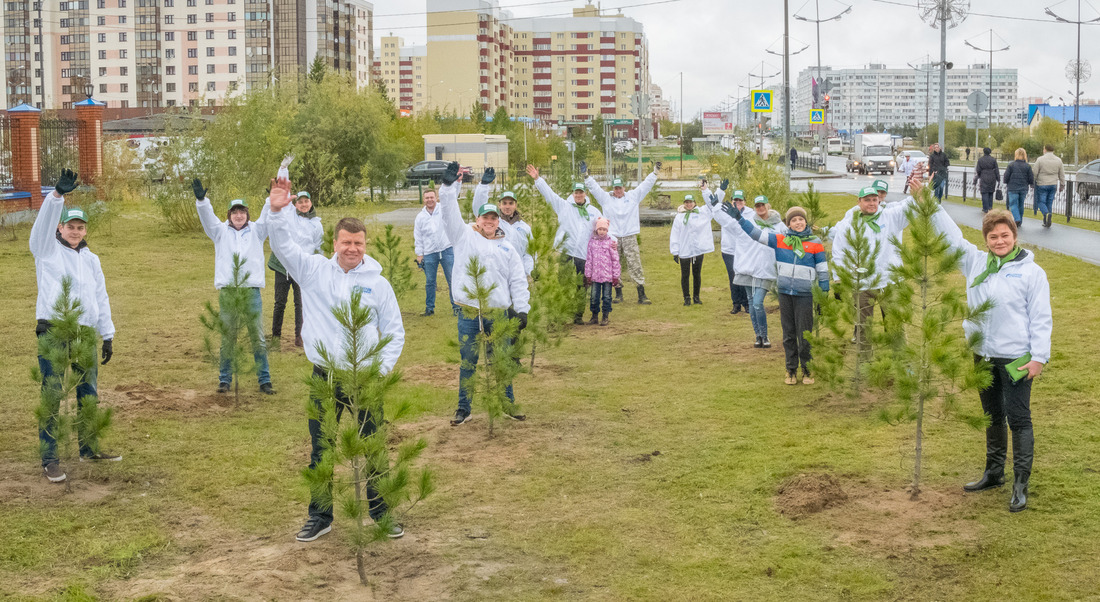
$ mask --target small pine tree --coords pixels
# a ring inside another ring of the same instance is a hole
[[[413,271],[407,254],[402,248],[402,238],[394,233],[393,224],[386,224],[384,234],[381,238],[376,237],[372,243],[378,255],[379,262],[383,268],[383,272],[393,288],[395,295],[399,298],[406,292],[415,289],[416,285],[413,279]]]
[[[480,324],[491,323],[490,333],[483,326],[475,337],[479,352],[479,357],[485,360],[479,375],[476,371],[462,384],[469,394],[471,402],[480,401],[484,403],[489,422],[489,437],[493,436],[495,422],[506,412],[510,414],[522,413],[507,397],[506,390],[522,369],[518,361],[520,350],[517,338],[519,334],[517,319],[509,318],[505,309],[487,309],[492,292],[496,289],[497,283],[487,283],[485,266],[474,256],[465,268],[472,284],[463,291],[477,303],[478,308],[462,307],[468,319],[478,319]],[[477,366],[468,364],[464,359],[463,369],[476,370]]]
[[[822,206],[820,193],[816,189],[812,182],[807,185],[807,190],[799,195],[798,200],[798,205],[804,208],[807,212],[808,224],[811,228],[815,228],[817,224],[825,222],[829,216]]]
[[[327,379],[315,376],[310,379],[311,400],[307,404],[308,417],[321,423],[323,447],[322,458],[317,466],[303,470],[303,476],[315,500],[324,508],[339,507],[343,516],[353,522],[349,540],[355,551],[358,574],[362,585],[368,585],[364,553],[370,544],[387,539],[387,532],[398,519],[435,490],[432,470],[423,467],[416,475],[412,465],[428,445],[424,438],[404,442],[396,449],[396,458],[392,458],[387,443],[393,423],[406,416],[412,404],[404,398],[391,406],[389,420],[383,420],[383,404],[385,396],[401,378],[398,372],[381,373],[381,351],[393,340],[387,336],[371,344],[365,334],[376,317],[373,309],[361,303],[361,291],[354,290],[349,301],[331,309],[340,325],[344,340],[344,352],[338,357],[320,343],[317,348]],[[370,525],[363,519],[369,512],[371,497],[367,492],[371,486],[386,505],[387,511]],[[337,419],[336,406],[342,399],[351,421],[341,427]],[[350,476],[336,476],[336,466],[346,467]],[[322,400],[320,409],[314,404],[313,399]],[[357,417],[365,413],[365,420],[361,425]]]
[[[93,453],[99,453],[101,436],[111,423],[112,411],[98,407],[98,396],[88,396],[78,402],[70,399],[77,387],[84,384],[85,374],[95,374],[97,366],[97,335],[91,327],[80,325],[79,320],[83,313],[80,301],[73,296],[72,279],[66,275],[62,280],[61,291],[52,308],[51,328],[38,338],[38,354],[50,362],[53,374],[46,381],[40,392],[40,402],[35,411],[39,429],[50,433],[58,445],[58,459],[72,457],[71,435],[75,430],[81,443]],[[35,382],[42,383],[43,375],[37,365],[32,370],[31,376]],[[46,445],[43,441],[40,453],[44,454]]]
[[[327,65],[324,57],[320,54],[318,54],[311,64],[309,74],[310,81],[314,84],[320,84],[324,79],[327,69]]]
[[[986,388],[991,381],[988,363],[974,361],[972,351],[981,342],[978,332],[969,341],[964,338],[959,324],[962,320],[981,321],[992,305],[988,303],[973,309],[968,307],[964,288],[947,285],[947,277],[959,267],[962,251],[952,250],[944,237],[933,227],[933,218],[939,207],[926,186],[917,195],[917,202],[907,209],[909,233],[903,246],[896,237],[891,241],[899,250],[901,264],[892,269],[898,295],[887,307],[887,331],[893,338],[890,354],[878,353],[871,375],[882,386],[892,379],[898,402],[895,408],[881,410],[881,417],[889,423],[915,422],[915,457],[911,497],[916,500],[920,495],[923,443],[923,424],[928,406],[939,401],[938,416],[957,418],[975,429],[986,427],[989,418],[983,413],[966,412],[958,401],[961,393]]]
[[[244,270],[244,261],[238,253],[233,255],[232,283],[219,291],[219,305],[217,309],[208,300],[199,319],[207,332],[204,336],[204,352],[208,360],[219,367],[223,356],[228,359],[233,377],[235,403],[239,404],[240,376],[254,370],[252,350],[260,344],[260,331],[248,328],[261,318],[252,306],[252,293],[247,283],[250,274]],[[215,347],[215,338],[220,346]]]

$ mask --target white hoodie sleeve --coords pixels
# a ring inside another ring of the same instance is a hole
[[[546,181],[540,176],[535,182],[535,186],[538,191],[559,217],[559,221],[563,210],[568,209],[568,205],[563,198],[554,193]]]
[[[521,256],[519,252],[509,253],[509,267],[508,282],[509,290],[512,306],[517,313],[528,313],[530,310],[530,296],[527,279],[527,273]]]
[[[423,250],[424,246],[423,242],[426,236],[424,229],[425,215],[423,211],[418,212],[414,220],[414,229],[413,233],[414,237],[414,252],[416,256],[423,256],[424,254]]]
[[[269,241],[272,251],[286,269],[289,276],[295,281],[304,286],[311,282],[318,267],[317,263],[326,261],[322,256],[310,254],[301,248],[294,240],[291,230],[290,213],[294,209],[290,207],[277,212],[269,212],[268,219],[270,230]]]
[[[587,176],[585,180],[585,184],[592,196],[599,202],[602,207],[605,207],[611,195],[605,191],[592,176]]]
[[[458,204],[459,180],[454,183],[440,187],[438,196],[439,200],[438,210],[442,212],[442,218],[447,236],[453,245],[457,246],[462,239],[465,231],[469,231],[467,225],[463,222]]]
[[[320,253],[324,237],[324,228],[320,217],[314,217],[309,220],[309,235],[314,247],[310,250],[315,254]]]
[[[204,231],[211,240],[217,242],[221,231],[220,229],[224,223],[218,219],[213,210],[211,201],[206,197],[201,201],[196,201],[196,208]]]
[[[683,228],[682,213],[677,213],[673,218],[673,223],[670,236],[670,254],[675,256],[679,255],[681,232]]]
[[[94,261],[95,275],[94,273],[96,292],[96,302],[98,309],[98,322],[95,328],[104,341],[114,339],[115,329],[111,314],[111,310],[105,284],[105,279],[98,256]]]
[[[30,250],[36,258],[41,258],[57,251],[56,235],[57,227],[64,208],[64,197],[56,195],[56,191],[51,191],[44,199],[33,224],[29,239]]]
[[[987,254],[965,239],[960,229],[942,206],[941,206],[932,219],[933,227],[945,236],[947,242],[952,248],[963,251],[962,264],[962,273],[969,286],[969,277],[975,265],[982,264],[986,261]]]
[[[391,286],[387,283],[384,289],[384,299],[377,312],[376,319],[380,337],[391,337],[390,341],[381,351],[381,370],[384,375],[391,372],[396,364],[402,352],[405,340],[405,333],[396,297]]]
[[[257,234],[257,239],[260,243],[267,238],[269,233],[268,222],[268,218],[270,214],[270,199],[268,196],[261,210],[259,218],[253,222],[252,226],[255,230]]]
[[[477,213],[481,206],[488,202],[492,186],[488,184],[479,184],[475,188],[472,200],[471,214],[476,218]]]
[[[649,193],[655,184],[657,179],[657,172],[651,172],[638,187],[628,193],[627,197],[633,204],[640,204]],[[722,191],[723,195],[726,191]]]
[[[1044,271],[1036,265],[1034,275],[1028,282],[1027,305],[1027,313],[1029,324],[1029,343],[1032,360],[1045,364],[1049,362],[1051,351],[1051,340],[1053,323],[1049,282]]]

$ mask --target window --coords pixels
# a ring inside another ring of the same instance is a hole
[[[215,35],[215,34],[214,30],[206,30],[206,39],[210,40],[214,39]]]
[[[216,91],[216,82],[208,82],[207,85],[207,91],[211,92]]]
[[[126,6],[126,0],[118,0],[118,7],[121,8],[125,8]]]
[[[210,23],[214,22],[214,13],[205,13],[205,22]]]
[[[165,32],[164,35],[164,40],[167,41],[174,41],[174,33],[176,32]]]
[[[228,55],[231,56],[236,56],[237,54],[237,47],[233,46],[229,46],[231,47],[228,47]]]
[[[215,65],[211,64],[210,64],[206,66],[206,70],[207,74],[211,74],[215,73]]]
[[[102,9],[106,8],[106,0],[98,0],[97,4],[97,8]]]
[[[166,66],[165,69],[165,74],[168,75],[175,75],[175,66]]]
[[[215,48],[213,47],[207,47],[206,50],[206,55],[207,57],[211,57],[215,56]]]
[[[128,74],[128,67],[120,67],[120,70],[119,75],[122,76],[127,76]]]
[[[237,88],[237,81],[230,81],[232,82],[228,82],[227,90],[231,91],[235,91]]]
[[[174,0],[164,0],[163,4],[165,8],[166,7],[174,7]]]
[[[98,35],[98,42],[103,43],[107,42],[106,41],[106,35],[105,33],[101,33],[99,34]]]
[[[190,58],[197,58],[197,49],[195,48],[190,48],[188,49],[187,50],[187,57]]]
[[[193,31],[188,31],[187,34],[187,41],[197,41],[197,32]]]
[[[166,59],[171,58],[175,58],[175,50],[173,49],[166,49],[165,52],[165,57]]]
[[[228,31],[228,39],[236,39],[237,37],[237,31],[232,29]]]
[[[122,59],[126,59],[128,56],[128,51],[126,50],[120,50],[119,53],[119,58]]]
[[[231,12],[227,13],[227,20],[231,22],[237,21],[236,20],[236,13],[234,12]]]
[[[127,21],[127,17],[124,15],[120,15],[118,18],[118,23],[121,24],[125,24]]]
[[[237,73],[238,67],[237,63],[233,63],[229,65],[229,72],[232,73]]]
[[[126,42],[127,40],[127,33],[125,32],[121,32],[118,34],[119,42]]]
[[[107,68],[105,67],[100,67],[99,70],[99,76],[106,76],[107,74]]]
[[[197,92],[198,90],[198,83],[196,82],[190,82],[188,85],[188,91],[191,92]]]
[[[167,83],[166,86],[166,92],[175,92],[176,90],[176,84],[174,83]]]
[[[107,54],[106,50],[100,50],[98,53],[98,58],[101,60],[106,60],[107,56]]]
[[[197,75],[198,73],[197,69],[197,65],[192,65],[188,66],[188,74],[191,75]]]
[[[197,22],[197,15],[193,14],[189,14],[188,16],[187,14],[187,24],[196,24]]]
[[[123,93],[127,93],[128,91],[128,84],[122,83],[124,84],[120,84],[120,92]]]
[[[97,17],[97,25],[101,26],[105,26],[105,22],[106,20],[105,16],[101,16]]]
[[[105,84],[100,84],[99,87],[99,93],[104,94],[102,93],[107,93],[107,85]]]
[[[166,15],[164,18],[164,24],[169,25],[173,24],[174,18],[173,20],[174,15]]]

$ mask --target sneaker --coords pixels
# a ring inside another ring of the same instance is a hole
[[[741,306],[739,305],[734,305],[730,312],[731,316],[737,314],[741,312]]]
[[[57,483],[65,481],[67,476],[60,468],[59,463],[55,461],[47,464],[43,469],[44,474],[49,481],[53,483]]]
[[[796,376],[793,372],[788,374],[785,380],[785,384],[790,385],[796,385],[798,381],[797,380]]]
[[[1050,228],[1052,223],[1052,219],[1053,213],[1047,213],[1043,219],[1043,227]]]
[[[262,394],[269,395],[273,395],[277,392],[272,387],[271,383],[264,383],[260,385],[259,389]]]
[[[434,314],[434,310],[425,310],[421,315],[420,313],[420,317],[426,317],[433,316]]]
[[[300,542],[312,542],[331,531],[331,525],[324,523],[320,517],[310,516],[303,527],[296,535],[296,540]]]
[[[811,385],[815,384],[815,379],[811,377],[808,373],[803,373],[802,384],[807,385]]]
[[[82,462],[87,461],[110,461],[117,462],[122,460],[122,456],[100,451],[99,453],[88,455],[81,455],[78,460]]]
[[[693,297],[693,300],[694,304],[699,305],[703,304],[702,303],[700,297],[696,295],[696,296]]]
[[[691,306],[691,298],[686,296],[684,298],[684,306]]]
[[[763,337],[757,336],[754,344],[754,348],[763,348]]]
[[[403,537],[404,531],[401,525],[395,522],[388,528],[384,530],[386,536],[390,539],[397,539]]]
[[[458,409],[455,413],[454,418],[450,422],[451,426],[457,426],[462,424],[470,420],[470,412],[462,409]]]
[[[231,387],[230,383],[226,382],[220,382],[217,389],[217,393],[224,394],[229,392]]]
[[[763,336],[765,337],[762,337],[762,344],[763,348],[771,348],[771,344],[769,339],[767,336]]]

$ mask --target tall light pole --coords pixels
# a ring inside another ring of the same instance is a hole
[[[938,125],[939,129],[938,141],[942,150],[945,146],[946,92],[946,70],[950,69],[951,65],[946,58],[946,37],[947,29],[955,27],[966,18],[969,7],[970,0],[918,0],[918,10],[922,19],[931,26],[940,30],[940,45],[941,55],[939,64],[940,72],[939,119]]]
[[[991,129],[993,121],[993,71],[992,62],[993,52],[1005,51],[1009,49],[1009,45],[1005,44],[1003,48],[995,48],[993,44],[993,30],[989,29],[989,48],[982,48],[972,43],[968,40],[964,40],[965,44],[976,50],[989,53],[989,105],[988,109],[989,119],[989,128]],[[977,144],[980,121],[977,119],[975,139]]]
[[[1081,16],[1081,0],[1077,1],[1077,20],[1069,20],[1053,12],[1049,6],[1045,10],[1046,14],[1063,23],[1073,24],[1077,25],[1076,60],[1067,69],[1067,74],[1076,84],[1074,111],[1074,164],[1078,164],[1079,114],[1080,85],[1083,79],[1087,80],[1091,74],[1091,69],[1087,62],[1081,63],[1081,24],[1100,21],[1100,17],[1082,21]]]
[[[810,19],[795,13],[794,18],[798,20],[815,23],[816,27],[817,63],[816,67],[818,87],[823,86],[822,78],[822,74],[820,28],[821,23],[840,19],[844,15],[852,11],[852,7],[848,5],[839,13],[828,18],[822,19],[820,15],[820,0],[815,0],[815,19]],[[828,89],[820,90],[818,99],[813,99],[811,94],[811,108],[820,108],[818,104],[819,103],[820,95],[826,93]],[[823,148],[822,139],[822,130],[829,126],[823,124],[818,130],[818,146]]]
[[[683,171],[684,144],[683,135],[683,106],[684,102],[683,93],[683,73],[681,70],[680,75],[680,109],[679,113],[680,131],[679,135],[680,157],[680,172],[681,178]]]

